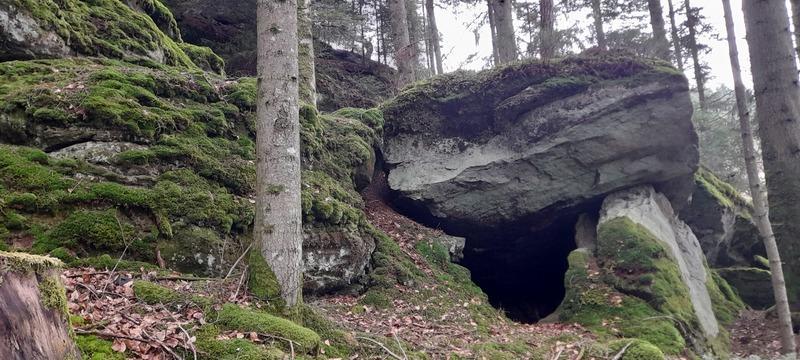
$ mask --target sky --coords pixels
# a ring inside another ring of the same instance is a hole
[[[491,54],[491,41],[488,26],[483,26],[478,32],[479,40],[476,44],[476,38],[469,26],[485,9],[485,2],[479,2],[477,6],[460,5],[457,9],[437,7],[437,24],[442,35],[442,51],[446,57],[444,61],[445,71],[452,71],[460,68],[478,70],[487,66],[483,60]],[[702,13],[719,37],[702,36],[702,41],[710,46],[711,51],[702,57],[711,69],[711,77],[708,81],[709,87],[715,88],[723,84],[732,88],[732,77],[729,59],[722,2],[718,0],[694,0],[692,6],[702,7]],[[752,83],[749,58],[745,36],[745,27],[741,10],[742,0],[730,0],[733,12],[741,65],[746,86],[750,87]],[[563,27],[578,22],[584,27],[590,27],[593,21],[586,14],[575,14],[558,16],[556,27]],[[669,26],[666,1],[662,1],[665,12],[665,20]],[[687,77],[692,77],[691,64],[686,70]],[[471,54],[477,54],[472,61],[468,61]],[[515,28],[519,28],[521,24],[515,24]],[[587,44],[591,39],[586,39]]]

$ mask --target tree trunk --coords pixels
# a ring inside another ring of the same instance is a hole
[[[555,54],[555,46],[554,19],[554,11],[553,0],[540,0],[540,56],[543,61],[547,61],[553,58]]]
[[[694,73],[697,89],[700,107],[702,110],[706,110],[706,101],[704,83],[705,85],[705,77],[699,57],[699,51],[697,41],[696,27],[698,22],[697,10],[692,8],[689,0],[685,0],[685,5],[687,17],[687,25],[689,32],[689,48],[692,58]]]
[[[315,69],[312,24],[310,13],[310,6],[311,0],[298,0],[297,16],[298,36],[299,41],[298,46],[298,64],[300,80],[299,89],[299,101],[314,106],[316,106],[316,88]]]
[[[428,16],[427,4],[424,4],[422,11],[423,26],[425,31],[425,35],[424,37],[425,41],[426,59],[428,69],[431,76],[436,75],[435,60],[433,54],[433,50],[431,44],[431,34],[429,21]]]
[[[389,9],[391,16],[392,38],[394,42],[394,54],[396,65],[398,70],[397,87],[400,88],[414,81],[415,79],[415,69],[413,49],[410,43],[408,26],[407,21],[407,13],[405,7],[405,0],[389,0]]]
[[[251,280],[268,283],[273,275],[280,288],[280,296],[287,306],[293,306],[301,301],[302,259],[300,152],[298,105],[298,57],[297,0],[258,0],[257,12],[258,88],[256,160],[256,200],[254,238],[260,257],[270,268],[260,272],[252,270],[257,267],[251,264]]]
[[[597,45],[601,50],[607,50],[607,44],[604,27],[602,13],[602,0],[592,0],[592,6],[594,25],[596,39]]]
[[[800,310],[800,229],[800,153],[800,92],[798,88],[797,71],[787,9],[784,0],[743,1],[756,101],[757,117],[762,142],[763,158],[769,196],[770,214],[781,254],[785,262],[784,266],[789,303],[794,311]]]
[[[66,295],[60,276],[60,261],[47,257],[18,253],[13,253],[0,251],[0,268],[4,269],[0,275],[0,337],[0,358],[11,360],[44,359],[79,359],[81,355],[69,333],[70,329]]]
[[[426,7],[428,15],[428,21],[430,32],[431,46],[433,51],[437,74],[444,74],[442,61],[441,48],[439,38],[439,34],[437,25],[435,17],[435,10],[433,0],[426,0]]]
[[[754,217],[761,236],[767,250],[772,278],[772,285],[779,317],[781,339],[783,348],[785,353],[791,353],[796,348],[791,319],[781,260],[772,226],[769,217],[766,201],[759,176],[758,166],[756,160],[755,144],[751,128],[749,112],[747,104],[745,87],[742,79],[732,13],[729,0],[722,0],[723,5],[730,59],[731,64],[738,115],[739,115],[740,131],[743,142],[743,151],[748,179],[754,207]]]
[[[497,52],[497,64],[505,64],[511,62],[517,59],[517,51],[513,25],[512,5],[511,0],[489,0],[496,30],[495,41]]]
[[[669,14],[671,25],[671,34],[674,50],[674,54],[677,67],[682,71],[684,70],[682,47],[680,43],[680,38],[678,29],[678,25],[676,19],[676,10],[674,9],[673,0],[668,0]]]
[[[492,4],[492,0],[487,0],[487,14],[489,22],[491,39],[492,44],[493,58],[493,63],[496,67],[499,63],[498,45],[497,34],[497,30],[496,26],[495,17]]]
[[[411,52],[412,63],[414,70],[414,80],[419,79],[419,73],[418,68],[420,64],[419,58],[420,50],[420,29],[419,18],[417,12],[417,0],[406,0],[406,14]]]
[[[794,29],[795,51],[800,55],[800,0],[791,0],[792,21],[793,23]]]
[[[648,6],[653,34],[654,51],[654,55],[662,60],[669,61],[669,44],[666,37],[665,24],[663,17],[663,11],[660,0],[648,0]]]

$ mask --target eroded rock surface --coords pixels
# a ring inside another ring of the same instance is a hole
[[[532,217],[575,207],[621,189],[641,184],[655,184],[678,204],[688,197],[688,189],[698,161],[697,140],[691,121],[692,109],[686,79],[680,74],[658,63],[609,56],[594,58],[569,58],[553,64],[525,63],[475,74],[460,72],[441,76],[407,89],[383,107],[386,119],[385,159],[389,167],[389,185],[406,202],[450,226],[488,228],[529,221]]]

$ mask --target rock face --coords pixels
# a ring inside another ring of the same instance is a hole
[[[722,356],[727,352],[719,322],[731,322],[743,305],[738,298],[718,275],[707,268],[699,242],[688,226],[676,216],[668,199],[650,186],[640,186],[612,194],[603,201],[597,228],[597,250],[593,253],[588,247],[575,250],[569,257],[570,266],[564,280],[568,292],[559,310],[561,320],[578,322],[592,329],[600,329],[622,337],[634,337],[651,342],[667,354],[677,354],[689,349],[700,355]]]
[[[695,176],[695,186],[689,205],[682,210],[680,215],[691,228],[699,240],[710,266],[716,268],[736,266],[741,267],[750,267],[758,265],[755,256],[766,256],[766,251],[757,229],[752,220],[751,205],[731,186],[722,181],[709,171],[701,168]]]
[[[771,307],[775,304],[774,295],[771,284],[771,271],[757,268],[731,267],[716,270],[728,283],[736,289],[738,294],[745,303],[753,308],[762,310]]]
[[[643,227],[664,245],[669,252],[668,256],[677,264],[683,284],[688,290],[692,306],[705,336],[711,340],[719,334],[719,326],[716,319],[707,287],[710,277],[705,266],[705,259],[698,240],[687,225],[678,219],[666,197],[656,192],[651,187],[640,187],[611,195],[605,199],[598,226],[602,227],[604,223],[619,218],[626,218]]]
[[[209,47],[224,58],[227,74],[253,76],[256,71],[256,35],[255,0],[234,1],[196,0],[166,0],[167,4],[175,15],[185,41]],[[393,79],[394,69],[352,52],[335,49],[328,45],[320,42],[315,42],[315,62],[318,97],[318,107],[324,111],[333,111],[346,107],[371,108],[393,95],[394,89]]]
[[[459,72],[438,77],[405,90],[395,99],[383,106],[386,119],[385,159],[389,167],[389,184],[405,202],[422,209],[440,221],[459,227],[495,228],[501,225],[528,222],[532,217],[576,207],[615,191],[639,184],[655,184],[679,203],[688,197],[688,186],[698,161],[697,140],[691,121],[692,110],[686,78],[661,64],[610,56],[592,58],[569,58],[553,64],[525,63],[474,74]]]

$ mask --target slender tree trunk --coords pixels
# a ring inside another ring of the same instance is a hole
[[[553,58],[555,54],[555,46],[554,17],[554,9],[553,0],[540,0],[540,56],[543,61],[547,61]]]
[[[755,144],[750,123],[750,118],[747,104],[745,87],[742,79],[730,0],[722,0],[723,5],[730,59],[731,64],[738,115],[739,115],[740,131],[743,142],[743,151],[748,179],[753,201],[756,223],[767,250],[772,277],[772,285],[779,317],[782,347],[785,353],[792,353],[796,347],[791,321],[791,317],[781,260],[772,226],[769,217],[766,201],[759,176],[758,166],[756,160]]]
[[[439,35],[438,29],[435,16],[435,9],[434,5],[433,0],[426,0],[426,7],[428,15],[428,22],[430,31],[431,47],[433,51],[436,68],[436,73],[440,74],[444,74],[443,68],[441,50]]]
[[[489,22],[493,54],[493,62],[495,66],[499,64],[498,44],[497,35],[497,29],[496,25],[495,16],[492,4],[492,0],[487,0],[487,14]]]
[[[764,166],[769,196],[770,214],[781,254],[785,262],[784,266],[789,303],[794,311],[800,311],[800,220],[800,143],[800,92],[798,88],[797,69],[790,30],[788,12],[784,0],[743,1],[743,3],[756,100],[757,116],[762,143]]]
[[[647,0],[650,17],[652,31],[653,33],[654,51],[654,55],[662,60],[669,61],[669,44],[666,37],[665,23],[663,17],[663,11],[660,0]]]
[[[603,21],[602,10],[602,0],[592,0],[592,6],[594,25],[596,39],[597,45],[600,49],[605,50],[608,48],[605,33]]]
[[[684,70],[682,47],[680,43],[680,38],[678,29],[678,25],[676,19],[676,11],[673,4],[673,0],[668,0],[669,15],[670,19],[671,27],[671,34],[674,50],[674,54],[677,67],[682,71]]]
[[[687,25],[689,32],[689,48],[691,55],[693,64],[695,81],[697,88],[700,107],[704,111],[706,108],[705,83],[705,77],[699,57],[699,51],[697,41],[696,27],[698,23],[698,18],[697,9],[692,8],[689,0],[685,0],[685,5],[687,17]]]
[[[511,62],[517,59],[517,51],[513,25],[513,14],[511,0],[489,0],[492,8],[492,13],[494,16],[494,21],[496,32],[497,64],[505,64]]]
[[[793,23],[794,29],[795,51],[800,55],[800,0],[791,0],[792,21]]]
[[[416,77],[415,72],[414,51],[410,43],[408,26],[407,21],[407,13],[405,7],[405,0],[389,0],[389,9],[391,16],[392,37],[394,42],[394,55],[396,64],[398,71],[398,88],[410,83],[414,81]]]
[[[298,108],[298,41],[297,0],[258,0],[257,7],[258,88],[256,162],[256,203],[254,237],[260,259],[250,259],[265,261],[280,286],[281,297],[287,306],[293,306],[301,301],[302,261],[302,249],[300,181],[300,150]],[[269,271],[251,272],[251,279],[260,282],[268,281]]]
[[[417,0],[406,0],[406,14],[411,52],[412,63],[414,70],[414,80],[419,79],[420,71],[417,70],[420,66],[420,38],[420,28],[419,19],[417,11]]]
[[[299,43],[298,44],[298,63],[300,80],[299,89],[299,100],[304,103],[311,105],[316,106],[316,94],[315,59],[313,41],[312,23],[310,13],[310,6],[311,0],[297,0],[298,5],[297,12],[297,22]]]

